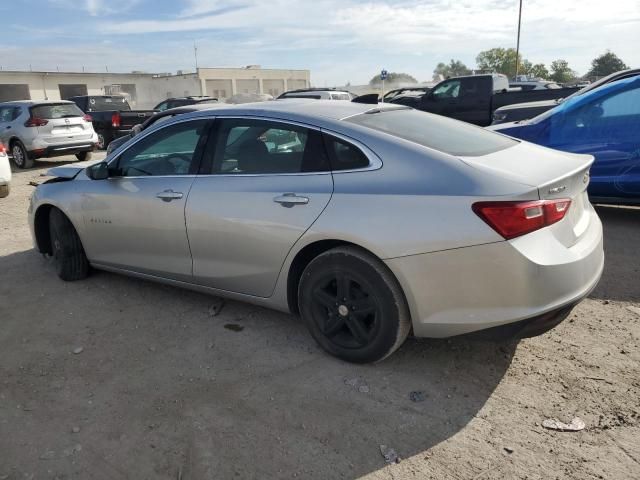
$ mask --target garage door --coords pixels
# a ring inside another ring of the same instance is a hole
[[[263,93],[259,91],[259,81],[256,79],[244,79],[240,80],[236,80],[236,87],[237,93],[241,93],[245,94],[254,93],[254,94]]]
[[[19,100],[30,100],[31,98],[28,84],[0,84],[0,102],[12,101]]]
[[[72,97],[77,96],[87,96],[87,88],[86,84],[59,84],[60,99],[66,100]]]

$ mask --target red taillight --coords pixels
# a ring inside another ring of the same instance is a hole
[[[38,127],[47,125],[48,121],[48,120],[36,117],[31,117],[25,122],[24,126],[27,127]]]
[[[0,143],[0,156],[6,156],[7,152],[6,147],[5,148],[4,144]]]
[[[86,113],[83,117],[83,120],[87,122],[91,122],[93,121],[91,116],[87,114]]]
[[[117,128],[119,128],[121,124],[121,120],[120,113],[118,112],[114,112],[112,115],[111,122],[112,120],[112,127]]]
[[[473,204],[472,210],[498,233],[506,239],[511,239],[553,224],[563,219],[571,204],[571,200],[567,199],[531,201],[519,202],[480,202]]]

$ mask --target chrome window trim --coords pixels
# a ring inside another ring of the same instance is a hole
[[[234,174],[224,173],[198,174],[192,176],[203,177],[261,177],[284,176],[298,176],[340,174],[379,170],[383,165],[382,159],[369,148],[361,142],[353,138],[333,130],[324,128],[298,121],[280,118],[276,116],[267,116],[228,114],[218,114],[210,116],[206,115],[181,119],[181,115],[177,115],[168,122],[157,124],[157,128],[152,127],[148,130],[137,136],[138,140],[125,148],[112,158],[107,160],[107,165],[109,165],[137,143],[152,134],[175,125],[191,121],[227,119],[271,121],[278,123],[283,123],[313,130],[331,135],[355,146],[369,159],[369,166],[355,169],[312,172],[268,173],[238,173]],[[170,175],[168,176],[156,176],[116,177],[134,179],[147,178],[184,178],[191,175]]]

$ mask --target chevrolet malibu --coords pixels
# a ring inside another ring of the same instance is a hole
[[[297,99],[226,107],[182,115],[150,128],[109,155],[105,162],[89,165],[74,164],[51,169],[51,179],[35,189],[28,212],[36,249],[53,257],[59,277],[68,281],[85,279],[91,267],[157,281],[299,314],[318,344],[329,353],[351,362],[380,361],[399,347],[411,331],[418,337],[445,337],[481,331],[490,336],[533,336],[554,327],[595,287],[601,275],[604,260],[601,223],[586,194],[592,157],[559,152],[522,142],[457,121],[399,106]]]

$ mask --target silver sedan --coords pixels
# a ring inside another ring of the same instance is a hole
[[[489,336],[530,336],[544,332],[561,321],[597,284],[603,268],[602,226],[586,195],[592,157],[553,151],[446,118],[395,105],[369,105],[347,102],[283,100],[226,107],[182,115],[146,130],[110,154],[105,162],[89,165],[74,164],[51,169],[52,179],[36,188],[30,203],[29,218],[36,249],[53,257],[60,277],[67,281],[83,279],[94,268],[118,272],[299,314],[320,346],[333,355],[352,362],[381,361],[399,347],[411,331],[419,337],[445,337],[480,331]]]

